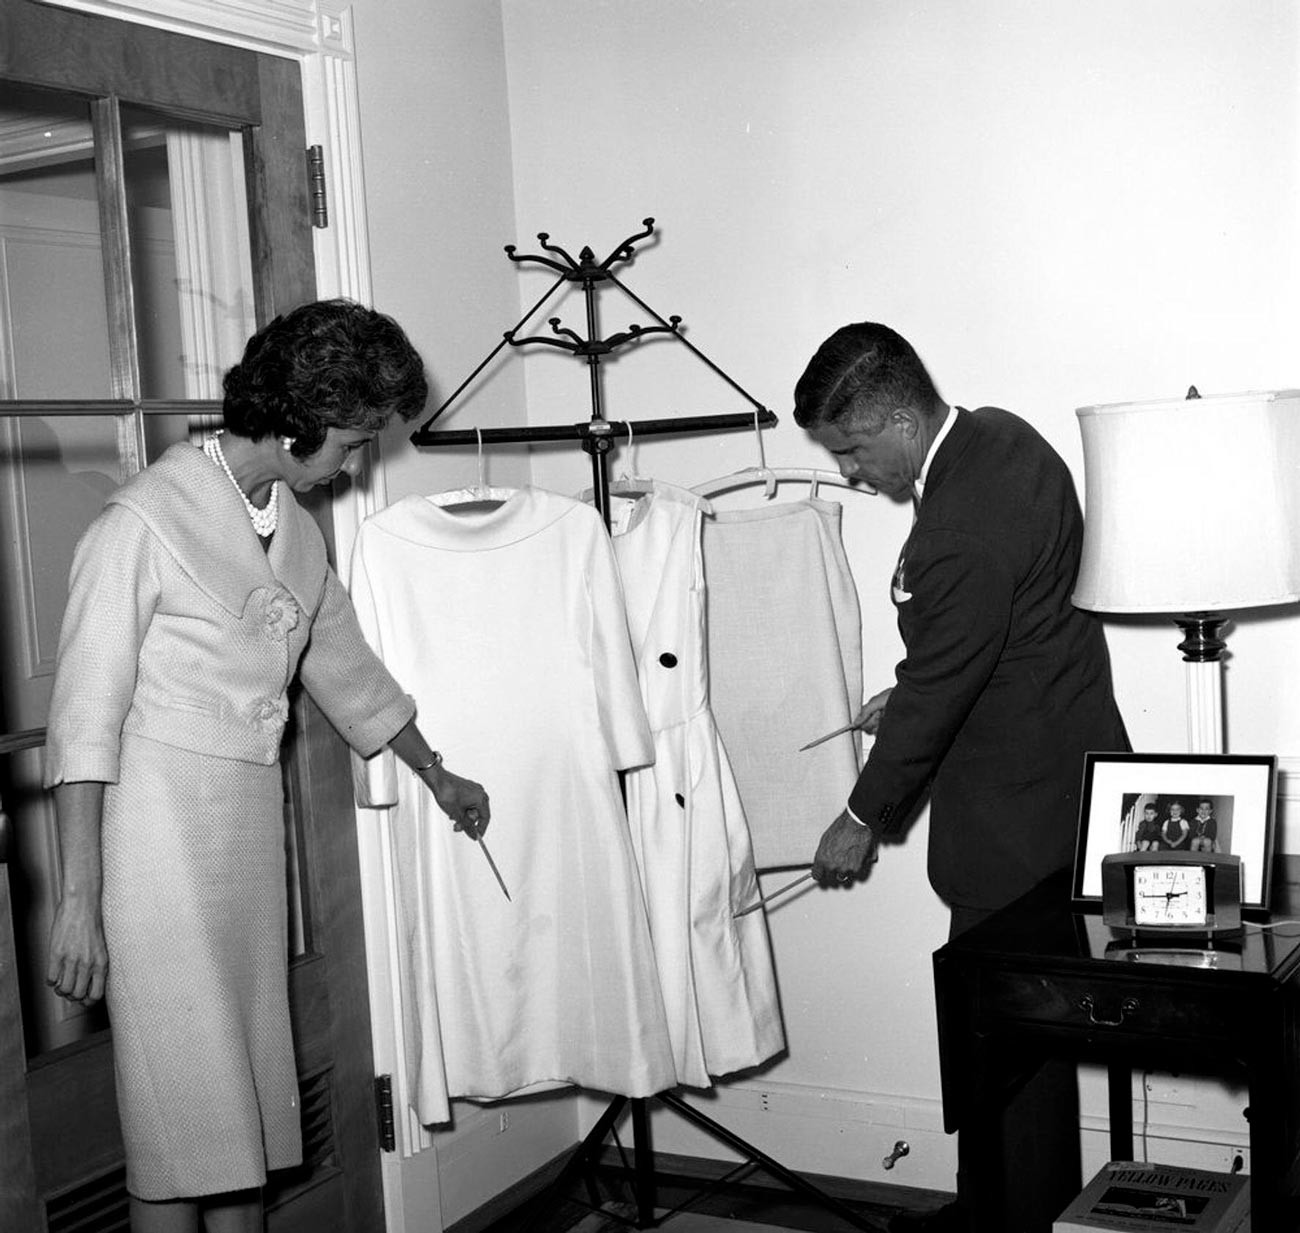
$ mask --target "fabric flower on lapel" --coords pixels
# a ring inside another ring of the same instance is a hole
[[[252,720],[262,731],[275,732],[283,728],[288,719],[289,709],[287,697],[283,695],[277,698],[265,698],[257,700],[252,706]]]
[[[285,641],[291,631],[297,627],[300,619],[300,610],[296,601],[288,590],[281,586],[264,589],[262,603],[265,635],[272,641]]]

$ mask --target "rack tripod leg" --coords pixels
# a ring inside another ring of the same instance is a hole
[[[631,1100],[634,1162],[634,1192],[638,1228],[652,1227],[655,1222],[655,1171],[651,1146],[648,1104],[644,1098],[635,1098]]]
[[[855,1228],[872,1233],[879,1233],[883,1227],[881,1223],[853,1212],[844,1204],[735,1134],[673,1094],[663,1092],[656,1098],[687,1120],[742,1154],[793,1190],[840,1217]]]
[[[541,1194],[531,1202],[530,1219],[520,1227],[520,1233],[528,1233],[544,1228],[545,1219],[564,1198],[580,1170],[591,1167],[591,1156],[599,1151],[604,1140],[610,1132],[627,1102],[627,1097],[618,1096],[614,1098],[581,1143],[577,1145],[560,1171]]]

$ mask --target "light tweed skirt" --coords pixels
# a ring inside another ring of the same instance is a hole
[[[297,1085],[288,1009],[285,833],[280,768],[211,757],[124,735],[119,783],[106,789],[103,826],[104,922],[110,965],[107,989],[120,1115],[127,1156],[127,1188],[146,1201],[193,1197],[261,1186],[268,1170],[300,1163],[301,1149]]]
[[[750,830],[755,864],[759,870],[810,864],[824,828],[841,812],[860,771],[860,746],[855,734],[845,734],[801,753],[800,746],[850,721],[862,699],[862,651],[859,602],[840,536],[840,505],[827,501],[808,499],[718,512],[703,527],[711,707],[734,772]]]

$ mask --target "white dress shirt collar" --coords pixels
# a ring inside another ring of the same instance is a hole
[[[961,409],[954,406],[949,408],[949,412],[941,428],[929,447],[920,472],[914,484],[915,497],[918,502],[922,499],[929,472],[934,458],[939,448],[951,430]]]

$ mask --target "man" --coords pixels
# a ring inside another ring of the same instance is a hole
[[[928,789],[931,803],[928,876],[949,907],[953,937],[1073,861],[1084,752],[1129,748],[1113,695],[1108,653],[1100,623],[1070,602],[1081,550],[1082,518],[1069,470],[1034,428],[1005,410],[948,407],[910,343],[882,324],[845,325],[822,344],[795,387],[795,420],[837,458],[842,474],[869,482],[889,496],[916,501],[916,519],[894,572],[892,593],[906,654],[896,669],[896,684],[866,702],[857,721],[877,738],[845,809],[821,837],[812,871],[821,884],[853,881],[876,857],[879,840],[900,837]],[[1014,1223],[998,1233],[1045,1228],[1080,1186],[1073,1069],[1018,1118],[1039,1164],[1043,1194],[1031,1195],[1034,1161],[1018,1160]],[[971,1185],[959,1142],[958,1203],[931,1223],[899,1223],[898,1228],[965,1229],[960,1197]]]

